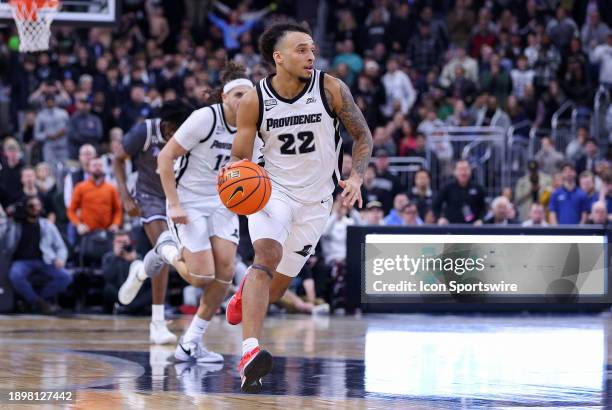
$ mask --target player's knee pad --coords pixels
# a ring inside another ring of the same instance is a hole
[[[215,278],[215,282],[216,281],[224,285],[228,286],[232,284],[232,280],[224,280],[217,278]]]
[[[203,287],[208,284],[209,284],[214,280],[216,279],[214,274],[200,274],[192,272],[189,272],[189,275],[192,280],[192,285],[199,288]]]
[[[271,280],[273,277],[273,271],[269,268],[265,266],[258,264],[252,264],[250,268],[250,269],[254,269],[262,271],[266,273],[270,278]]]

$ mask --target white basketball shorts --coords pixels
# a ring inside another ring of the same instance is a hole
[[[188,224],[174,224],[168,216],[168,225],[173,237],[180,249],[185,248],[193,253],[211,249],[210,237],[215,236],[232,242],[237,245],[239,241],[239,225],[238,216],[223,206],[220,206],[208,215],[201,210],[190,208],[184,208],[187,213],[189,222]]]
[[[331,196],[326,200],[316,203],[306,204],[295,201],[277,189],[273,189],[269,201],[262,210],[248,217],[248,223],[250,236],[253,243],[259,239],[272,239],[280,242],[283,248],[283,255],[276,271],[290,277],[297,276],[308,259],[314,252],[331,212],[333,201]]]

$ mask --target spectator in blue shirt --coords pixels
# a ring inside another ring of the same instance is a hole
[[[418,210],[416,204],[412,203],[408,203],[408,204],[404,206],[401,212],[402,225],[407,226],[423,225],[423,221],[418,215]]]
[[[352,40],[348,39],[343,42],[339,42],[337,45],[337,49],[338,53],[331,64],[334,68],[343,63],[347,65],[349,69],[347,80],[347,84],[352,88],[359,73],[361,73],[364,67],[363,59],[354,51],[354,44]]]
[[[576,186],[576,172],[574,166],[569,163],[564,163],[562,169],[563,185],[555,191],[551,196],[549,207],[550,213],[550,222],[552,225],[563,224],[579,224],[581,220],[583,205],[586,198],[585,193]]]
[[[404,193],[398,193],[394,198],[393,203],[393,207],[390,211],[388,215],[384,219],[384,225],[395,226],[402,225],[403,221],[401,217],[401,211],[409,202],[408,196]]]
[[[257,23],[258,19],[250,20],[244,23],[239,23],[239,14],[234,11],[229,14],[229,23],[212,13],[208,14],[209,19],[223,32],[224,46],[228,53],[232,54],[238,51],[240,47],[239,39],[242,34],[251,30],[253,26]]]
[[[400,193],[395,196],[394,203],[394,207],[384,219],[384,225],[389,226],[416,225],[420,225],[424,224],[423,220],[419,217],[416,203],[410,201],[405,193]],[[416,215],[413,215],[413,209],[416,210]]]

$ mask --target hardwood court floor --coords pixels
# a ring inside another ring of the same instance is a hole
[[[609,337],[612,321],[609,314],[574,316],[480,316],[404,315],[366,315],[359,317],[274,316],[267,319],[263,344],[275,357],[274,370],[264,381],[264,391],[258,395],[238,394],[239,380],[235,371],[241,344],[240,327],[228,326],[221,316],[215,317],[205,336],[207,347],[225,356],[224,365],[200,365],[174,362],[174,346],[149,346],[147,319],[104,316],[77,316],[58,318],[39,316],[0,316],[0,408],[157,409],[299,409],[322,408],[345,409],[520,408],[525,407],[608,408],[611,404]],[[68,405],[8,405],[7,395],[10,390],[45,390],[49,389],[75,390],[76,400]],[[178,335],[188,326],[191,317],[182,317],[169,325]]]

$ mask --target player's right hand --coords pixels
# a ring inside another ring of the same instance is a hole
[[[233,164],[233,161],[232,163],[228,163],[221,167],[219,170],[217,177],[217,187],[218,187],[222,184],[225,173],[231,164]]]
[[[223,182],[223,178],[226,171],[233,165],[240,162],[247,161],[247,159],[243,159],[241,160],[228,162],[220,168],[220,169],[217,176],[217,186],[218,186]]]
[[[133,198],[125,198],[123,202],[126,213],[131,217],[135,217],[140,216],[140,210]]]
[[[341,194],[342,199],[342,203],[345,207],[350,208],[357,202],[359,208],[362,208],[363,202],[361,191],[362,180],[356,176],[352,175],[345,180],[339,180],[339,186],[344,190]]]
[[[187,212],[179,205],[176,206],[173,206],[169,207],[168,212],[168,216],[172,221],[173,223],[178,224],[186,224],[189,222]]]

